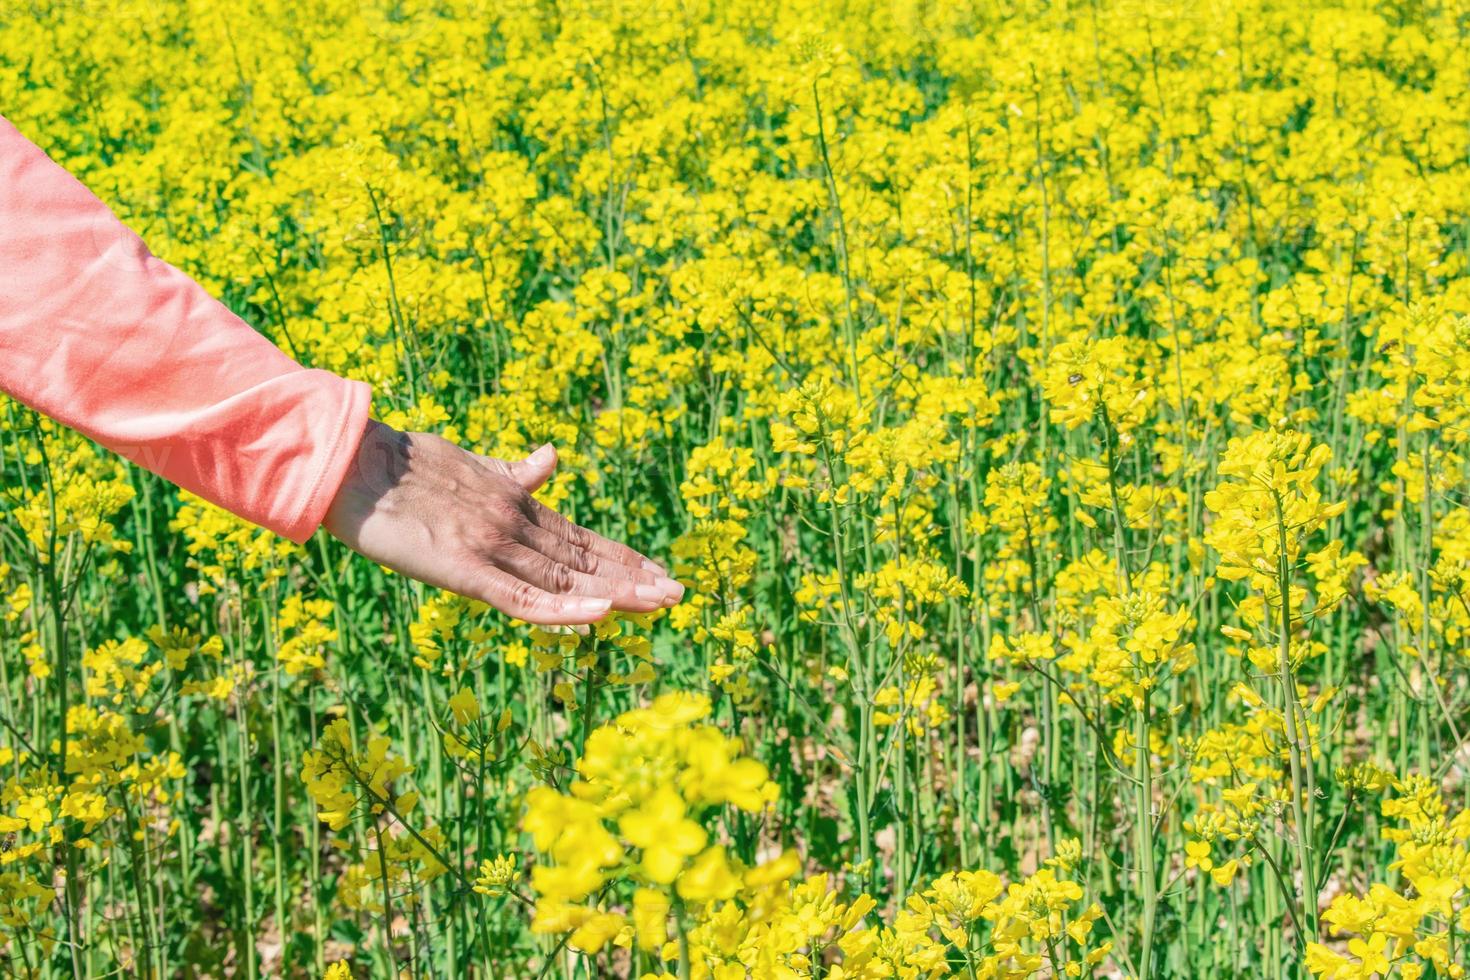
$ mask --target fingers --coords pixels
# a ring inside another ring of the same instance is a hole
[[[520,531],[519,539],[522,544],[574,570],[598,577],[659,586],[677,600],[683,593],[683,586],[670,578],[640,566],[636,567],[615,561],[579,547],[561,537],[534,524],[529,524]]]
[[[627,567],[649,571],[660,577],[668,574],[664,567],[627,546],[603,537],[579,525],[572,523],[550,508],[533,498],[529,498],[524,508],[526,515],[539,527],[557,536],[578,548]]]
[[[552,445],[548,442],[523,460],[506,464],[509,474],[529,493],[533,493],[542,487],[554,472],[558,461],[557,453]]]
[[[682,588],[675,583],[662,584],[641,582],[626,578],[607,578],[579,571],[547,555],[520,544],[512,544],[501,548],[490,557],[497,567],[549,594],[578,596],[608,601],[615,610],[635,613],[650,612],[674,604],[682,595]]]
[[[555,595],[498,568],[487,567],[481,570],[474,586],[459,591],[485,602],[518,619],[541,626],[569,626],[590,624],[604,617],[613,605],[609,599],[577,595]]]

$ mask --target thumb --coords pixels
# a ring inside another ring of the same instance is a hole
[[[553,446],[549,443],[542,446],[523,460],[510,465],[511,476],[529,492],[536,492],[550,477],[557,466],[557,454]]]

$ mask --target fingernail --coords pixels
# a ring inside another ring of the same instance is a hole
[[[637,583],[635,586],[635,594],[641,601],[657,603],[663,602],[666,594],[664,589],[657,585],[651,585],[643,583]]]
[[[611,601],[603,599],[580,599],[573,604],[572,611],[579,615],[584,615],[594,617],[603,615],[610,610]]]
[[[662,592],[663,597],[675,603],[679,602],[683,597],[685,590],[684,586],[671,578],[665,577],[660,579],[656,585]]]
[[[642,562],[642,569],[649,571],[661,576],[667,576],[667,569],[659,563],[655,562],[650,559],[644,558]]]
[[[538,448],[528,457],[528,461],[542,461],[552,449],[552,444],[546,443]]]

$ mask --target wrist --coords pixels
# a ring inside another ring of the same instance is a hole
[[[322,527],[339,539],[356,529],[377,502],[395,486],[407,471],[411,442],[407,434],[375,419],[368,418],[356,451],[327,510]]]

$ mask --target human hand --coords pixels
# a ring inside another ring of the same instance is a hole
[[[612,610],[647,612],[677,604],[685,591],[662,567],[629,548],[572,523],[530,496],[552,475],[558,458],[549,444],[517,463],[472,454],[431,433],[404,433],[371,420],[356,457],[323,522],[327,531],[364,557],[424,583],[485,602],[514,617],[542,625],[573,625],[593,622]]]

